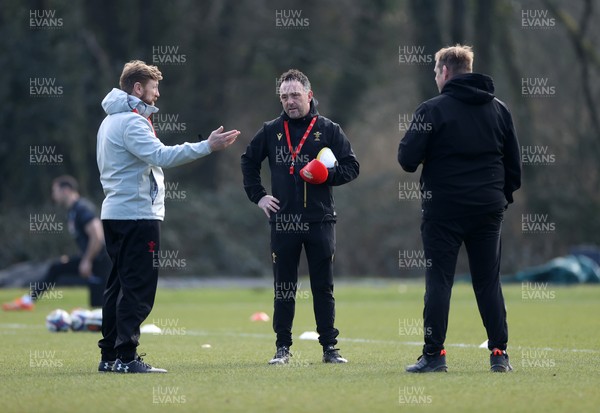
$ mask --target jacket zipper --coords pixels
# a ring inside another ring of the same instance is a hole
[[[304,185],[304,208],[308,207],[307,206],[307,184],[305,180]]]

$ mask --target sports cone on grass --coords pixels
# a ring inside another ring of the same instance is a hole
[[[270,319],[269,315],[264,312],[255,312],[257,313],[253,313],[250,319],[252,320],[250,321],[261,321],[266,322],[270,320]]]

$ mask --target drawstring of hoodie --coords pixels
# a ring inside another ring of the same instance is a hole
[[[152,205],[154,205],[154,202],[158,194],[158,185],[152,171],[151,170],[149,175],[150,187],[150,196]],[[149,122],[152,128],[154,135],[158,138],[155,130],[153,124],[151,117],[153,115],[151,115],[147,118],[146,118]],[[139,111],[135,108],[131,111],[139,115]]]

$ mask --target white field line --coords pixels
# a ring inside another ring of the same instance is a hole
[[[207,337],[214,336],[265,339],[274,339],[275,335],[273,334],[213,331],[197,330],[186,330],[186,335]],[[337,340],[341,342],[358,343],[398,345],[418,346],[422,346],[424,342],[416,341],[403,341],[383,340],[360,338],[349,338],[341,337]],[[509,350],[538,350],[545,351],[568,352],[593,353],[600,353],[600,349],[577,349],[561,348],[557,349],[546,347],[509,346]],[[30,325],[13,323],[0,323],[0,330],[38,329],[38,327]],[[465,348],[479,348],[480,345],[464,343],[447,343],[444,347]]]
[[[12,323],[0,323],[0,329],[8,329],[6,330],[13,329],[24,329],[36,327],[37,328],[36,326],[32,326],[24,324]]]
[[[238,337],[268,339],[274,339],[275,335],[273,334],[250,333],[232,332],[217,332],[193,330],[187,330],[186,334],[194,336],[215,336]],[[348,338],[340,337],[337,341],[344,342],[366,343],[373,344],[390,344],[416,346],[422,346],[424,342],[408,341],[378,340],[374,339],[356,338]],[[517,346],[510,346],[509,349],[516,350],[537,350],[565,352],[600,353],[600,349],[560,349]],[[468,348],[479,348],[480,345],[463,343],[450,343],[445,345],[445,347]]]

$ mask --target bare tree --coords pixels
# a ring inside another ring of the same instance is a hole
[[[559,8],[550,0],[544,0],[544,3],[550,11],[563,25],[572,43],[580,65],[580,77],[584,99],[591,124],[594,132],[589,136],[594,136],[593,143],[594,150],[600,155],[600,142],[597,138],[600,134],[600,120],[593,92],[590,86],[590,66],[593,65],[598,71],[600,68],[600,55],[586,36],[593,13],[593,8],[594,2],[591,0],[584,0],[584,6],[578,23],[570,14]]]
[[[442,43],[441,27],[439,15],[440,5],[439,0],[409,0],[409,10],[414,19],[413,30],[413,38],[418,46],[422,46],[427,50],[431,52],[438,50]],[[423,100],[430,98],[435,92],[435,86],[431,80],[431,74],[421,70],[416,73],[419,93]]]
[[[477,55],[478,63],[478,71],[484,73],[489,74],[493,74],[492,47],[494,40],[495,22],[496,4],[496,0],[490,0],[475,2],[474,27],[475,27],[474,44],[474,48]]]
[[[450,28],[451,44],[464,43],[466,39],[465,34],[466,0],[452,0],[451,4],[450,17]]]

